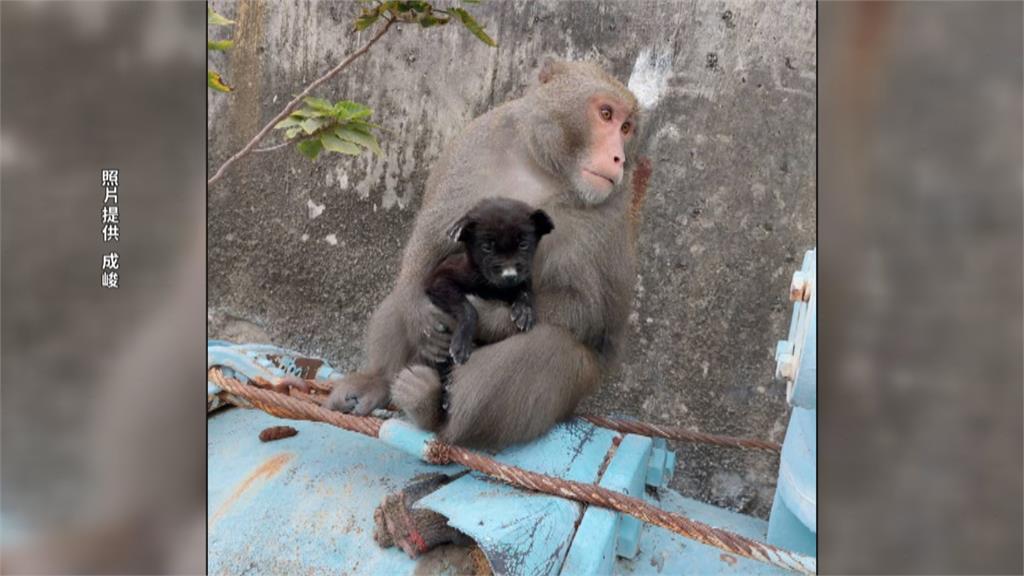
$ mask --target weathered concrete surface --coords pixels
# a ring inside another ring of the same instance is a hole
[[[774,343],[787,332],[789,307],[786,295],[790,273],[815,240],[815,8],[812,3],[686,2],[543,2],[516,0],[486,3],[473,9],[500,47],[488,48],[458,26],[426,30],[406,26],[392,33],[319,95],[333,99],[348,98],[369,104],[383,128],[383,158],[331,156],[312,163],[290,149],[256,155],[239,164],[209,192],[209,321],[211,335],[249,335],[324,356],[342,369],[356,369],[361,359],[361,338],[370,312],[389,290],[431,165],[447,142],[476,115],[523,92],[544,54],[596,60],[633,88],[648,109],[641,150],[654,161],[641,240],[641,266],[626,365],[583,409],[718,432],[782,439],[787,413],[782,385],[772,383]],[[213,2],[216,9],[238,21],[236,49],[210,60],[238,89],[233,95],[211,94],[209,101],[209,165],[211,173],[297,92],[369,37],[349,33],[357,3],[248,3]],[[775,483],[775,457],[678,445],[681,466],[675,484],[684,494],[766,517]],[[232,31],[213,29],[216,38]]]

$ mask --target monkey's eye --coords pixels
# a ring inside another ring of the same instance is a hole
[[[524,251],[528,249],[529,247],[529,242],[525,240],[521,240],[519,243],[519,249]]]
[[[603,105],[600,110],[600,113],[603,120],[608,121],[612,120],[613,113],[611,107],[607,105]]]
[[[481,251],[485,253],[491,253],[493,250],[494,244],[490,241],[486,241],[488,242],[484,242],[481,246]]]
[[[621,130],[623,134],[629,134],[632,128],[632,126],[630,122],[626,122],[622,124]]]

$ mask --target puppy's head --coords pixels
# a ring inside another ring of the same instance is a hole
[[[453,226],[449,233],[452,239],[464,244],[470,260],[489,283],[496,286],[511,287],[528,281],[531,275],[533,257],[540,239],[553,230],[553,222],[543,210],[536,210],[522,202],[505,198],[490,198],[480,202]]]

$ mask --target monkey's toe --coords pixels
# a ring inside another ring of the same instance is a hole
[[[358,403],[358,395],[355,394],[341,395],[332,394],[324,404],[324,407],[328,409],[344,413],[349,413],[353,411]]]
[[[324,406],[331,410],[363,416],[368,414],[375,409],[386,406],[388,399],[388,383],[377,373],[352,373],[336,383]]]

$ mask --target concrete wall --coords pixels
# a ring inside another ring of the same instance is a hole
[[[472,10],[500,45],[490,49],[457,25],[426,30],[408,26],[397,29],[319,94],[330,99],[348,98],[370,105],[383,129],[383,157],[326,157],[312,163],[290,148],[251,156],[209,191],[209,325],[212,336],[267,340],[324,356],[341,369],[355,369],[361,361],[361,339],[369,314],[390,288],[430,167],[444,146],[470,119],[524,91],[544,54],[597,61],[633,88],[647,110],[641,151],[654,162],[640,243],[640,270],[625,369],[583,408],[715,432],[782,439],[787,417],[783,385],[772,383],[774,343],[786,334],[790,310],[786,295],[790,274],[815,241],[815,6],[809,2],[568,2],[513,0],[488,2]],[[237,48],[210,60],[238,89],[232,95],[209,95],[209,165],[211,173],[307,84],[364,42],[369,33],[350,33],[357,2],[213,2],[216,9],[239,22],[235,29],[211,29],[214,37],[235,33]],[[675,484],[684,494],[766,517],[775,483],[776,457],[678,445],[680,464]]]

